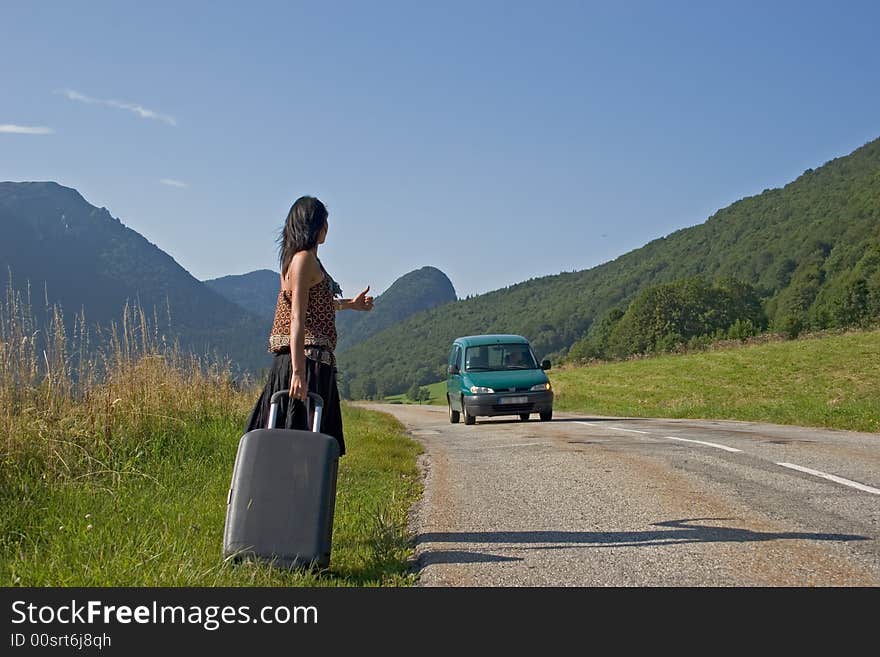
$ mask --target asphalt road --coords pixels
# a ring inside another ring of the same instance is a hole
[[[409,405],[368,404],[397,417],[424,446],[425,495],[411,515],[423,586],[879,586],[880,578],[880,435],[740,422],[614,418],[556,413],[552,422],[521,422],[516,418],[478,418],[476,425],[450,424],[445,407]]]

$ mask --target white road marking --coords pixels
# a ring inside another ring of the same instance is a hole
[[[666,436],[667,439],[679,441],[699,444],[716,448],[724,450],[729,452],[736,453],[741,452],[742,450],[710,442],[680,438],[678,437]]]
[[[880,495],[880,489],[875,488],[850,480],[830,474],[789,463],[779,462],[777,465],[799,471],[819,477],[869,493]]]
[[[634,433],[643,434],[647,435],[649,432],[637,430],[628,429],[615,427],[607,427],[607,428],[615,430]],[[589,426],[598,426],[594,423],[582,422],[578,422],[579,424],[583,424]]]
[[[863,484],[834,475],[789,463],[779,462],[776,465],[809,474],[866,492],[880,496],[880,489]],[[741,453],[741,450],[723,445],[710,442],[683,438],[671,436],[666,436],[666,439],[684,442],[699,444],[724,450],[733,453]],[[650,432],[616,427],[606,427],[609,429],[633,433],[646,434]],[[588,422],[576,421],[576,423],[593,427],[598,426],[594,423]]]

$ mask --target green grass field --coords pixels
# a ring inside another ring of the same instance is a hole
[[[875,330],[713,350],[701,353],[662,356],[633,361],[556,369],[549,372],[556,395],[555,408],[560,410],[622,416],[729,419],[880,432],[880,331]]]
[[[0,566],[4,585],[39,586],[310,586],[410,585],[414,580],[409,561],[413,550],[406,525],[408,510],[421,493],[415,459],[420,447],[404,435],[402,426],[390,416],[351,407],[343,407],[348,452],[341,460],[330,572],[320,575],[286,572],[255,564],[229,565],[220,558],[226,499],[234,457],[244,418],[240,413],[182,416],[157,421],[150,431],[127,439],[140,445],[123,468],[54,482],[42,478],[39,463],[5,463],[0,486],[0,503],[3,507]]]
[[[555,391],[555,410],[638,417],[695,418],[729,419],[880,432],[880,331],[875,330],[754,345],[731,346],[699,353],[659,356],[640,360],[575,367],[566,366],[550,370],[548,374]],[[430,403],[445,405],[445,381],[430,385],[433,392]]]
[[[445,397],[446,393],[446,381],[441,381],[425,386],[429,392],[430,396],[427,401],[421,402],[424,404],[431,404],[436,405],[441,404],[445,405],[446,401]],[[385,397],[385,402],[392,403],[416,404],[419,402],[414,402],[408,398],[405,393]]]

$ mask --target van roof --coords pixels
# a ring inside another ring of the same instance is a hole
[[[453,342],[466,347],[492,344],[513,343],[520,343],[529,344],[527,339],[520,335],[506,334],[487,334],[485,335],[477,335],[458,337]]]

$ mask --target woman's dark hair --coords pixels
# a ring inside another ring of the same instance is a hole
[[[309,196],[302,196],[294,202],[288,214],[279,238],[281,271],[283,275],[289,266],[295,253],[299,251],[308,250],[316,246],[319,234],[327,222],[328,212],[323,203],[316,198]]]

